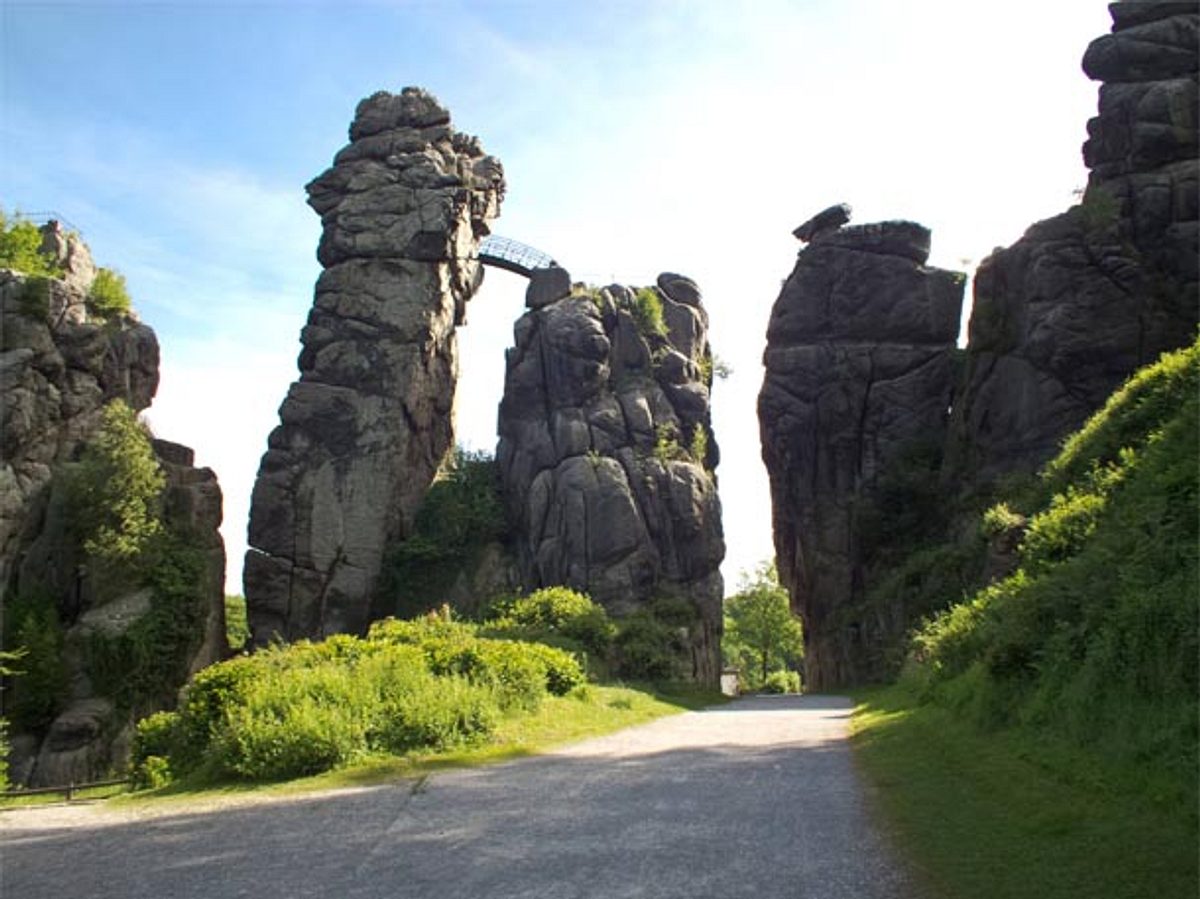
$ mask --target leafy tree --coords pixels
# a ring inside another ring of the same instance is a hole
[[[159,498],[165,485],[165,479],[154,453],[147,430],[139,421],[135,412],[123,400],[117,399],[105,406],[101,429],[87,448],[71,482],[75,523],[85,551],[92,560],[105,567],[133,563],[162,530],[159,508]]]
[[[791,613],[787,591],[779,584],[774,564],[762,564],[751,579],[744,576],[740,592],[726,599],[724,604],[725,620],[724,654],[728,663],[738,665],[746,674],[752,687],[763,685],[771,673],[798,664],[803,655],[803,641],[800,621]]]
[[[124,276],[115,270],[100,267],[91,286],[87,300],[89,311],[105,320],[129,314],[132,307],[131,299],[128,293]]]
[[[61,275],[61,270],[50,257],[41,252],[42,236],[36,225],[18,215],[10,219],[0,208],[0,268],[9,268],[32,276],[55,277]]]

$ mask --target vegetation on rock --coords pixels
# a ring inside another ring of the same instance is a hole
[[[97,272],[87,297],[88,308],[91,313],[106,320],[130,314],[132,305],[124,276],[113,269],[100,268]]]
[[[481,550],[490,543],[503,540],[506,534],[506,524],[499,492],[495,461],[487,454],[456,447],[431,486],[417,513],[412,534],[390,552],[384,564],[376,608],[380,616],[393,615],[404,617],[424,613],[441,605],[461,572],[473,568]]]
[[[36,278],[59,277],[63,271],[52,258],[41,252],[42,236],[38,227],[18,214],[10,218],[0,207],[0,268],[8,268]]]

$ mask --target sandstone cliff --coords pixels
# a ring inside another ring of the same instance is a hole
[[[1098,116],[1090,121],[1082,155],[1091,172],[1081,204],[1060,215],[1036,224],[1012,247],[997,250],[981,264],[976,277],[965,376],[956,400],[947,478],[977,484],[1014,471],[1031,472],[1053,455],[1063,437],[1077,428],[1131,372],[1168,350],[1190,343],[1197,322],[1198,208],[1197,122],[1200,16],[1194,3],[1112,3],[1113,33],[1097,39],[1088,48],[1082,63],[1088,76],[1101,81]]]
[[[308,185],[309,203],[322,218],[323,232],[317,255],[325,270],[317,281],[314,304],[301,336],[300,379],[291,386],[280,410],[281,424],[271,433],[252,496],[244,586],[253,638],[259,646],[277,635],[287,639],[365,630],[386,548],[407,535],[418,507],[452,441],[452,411],[457,369],[455,330],[482,278],[477,244],[498,212],[504,189],[502,166],[483,152],[477,140],[451,129],[449,113],[425,92],[410,87],[398,95],[378,93],[360,103],[350,130],[350,143],[336,155],[333,166]]]
[[[531,309],[515,324],[515,346],[508,351],[504,396],[500,410],[497,460],[524,588],[564,584],[586,592],[616,614],[629,613],[660,596],[686,600],[695,613],[689,636],[693,650],[693,678],[714,684],[719,676],[722,584],[719,568],[725,549],[714,471],[719,457],[708,413],[713,359],[707,337],[708,322],[696,284],[680,275],[663,274],[655,288],[572,289],[565,271],[536,271],[526,298]]]
[[[91,566],[79,543],[67,474],[99,431],[107,403],[120,399],[136,412],[148,408],[158,386],[159,350],[154,331],[130,317],[101,321],[88,312],[87,293],[96,273],[85,243],[50,224],[44,229],[45,247],[63,267],[62,277],[43,279],[0,269],[0,559],[0,607],[3,611],[5,648],[18,648],[12,618],[35,614],[41,654],[27,652],[19,667],[59,673],[60,685],[26,683],[33,675],[15,679],[4,698],[19,700],[36,690],[43,723],[13,736],[13,780],[35,785],[92,780],[123,760],[133,717],[170,703],[186,675],[227,654],[224,632],[224,550],[220,536],[221,494],[212,470],[194,468],[191,449],[157,440],[153,449],[165,478],[161,515],[172,533],[185,533],[196,552],[188,614],[177,608],[178,641],[157,646],[163,681],[137,693],[112,688],[112,680],[139,674],[119,667],[99,678],[93,636],[101,633],[113,646],[161,612],[161,592],[135,584],[117,595],[101,595],[94,585]]]
[[[778,570],[806,627],[808,684],[817,689],[882,677],[896,660],[887,655],[917,618],[960,598],[964,590],[1005,569],[1004,559],[986,557],[975,528],[980,504],[1000,477],[1035,472],[1129,374],[1164,351],[1190,343],[1196,330],[1198,250],[1197,80],[1200,15],[1192,2],[1112,3],[1113,33],[1093,41],[1083,60],[1088,76],[1102,80],[1098,116],[1090,121],[1083,155],[1091,173],[1080,205],[1032,227],[1014,246],[994,252],[977,271],[970,334],[959,376],[953,363],[957,298],[951,298],[945,274],[922,268],[921,240],[894,239],[895,225],[877,227],[878,248],[906,258],[912,270],[897,278],[901,262],[863,264],[863,233],[843,225],[845,213],[835,206],[796,231],[809,242],[772,311],[760,412],[764,457],[771,475]],[[880,392],[876,382],[898,371],[904,376]]]
[[[903,632],[906,625],[903,608],[882,608],[864,616],[859,609],[876,555],[888,538],[886,518],[903,510],[891,493],[897,480],[915,467],[927,478],[935,477],[956,370],[955,347],[965,277],[925,265],[931,234],[911,221],[886,223],[818,231],[801,254],[771,313],[764,362],[766,371],[758,405],[764,461],[770,474],[777,567],[806,629],[806,685],[816,691],[857,679],[864,649]],[[859,613],[847,619],[848,607]]]

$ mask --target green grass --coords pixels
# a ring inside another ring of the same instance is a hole
[[[214,785],[185,777],[159,789],[127,794],[116,800],[122,803],[201,802],[235,796],[286,796],[324,790],[384,784],[421,777],[437,770],[492,764],[541,753],[560,745],[602,735],[671,715],[727,701],[724,696],[687,685],[669,685],[657,687],[588,685],[566,696],[547,696],[534,711],[515,711],[502,718],[489,741],[481,745],[438,752],[420,752],[399,756],[377,756],[321,774],[280,783],[231,782]]]
[[[1132,764],[1118,765],[1090,754],[1086,749],[1016,728],[983,732],[942,707],[920,703],[902,687],[860,693],[853,723],[856,756],[874,790],[886,824],[923,878],[928,896],[950,899],[1049,899],[1091,896],[1113,899],[1196,897],[1200,875],[1194,814],[1178,807],[1178,795],[1147,790],[1147,772]]]

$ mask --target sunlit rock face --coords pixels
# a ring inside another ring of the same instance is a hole
[[[572,293],[569,280],[561,271],[536,275],[527,297],[528,312],[515,324],[515,346],[508,351],[497,460],[525,588],[564,584],[586,592],[617,615],[631,612],[662,596],[687,601],[695,614],[688,635],[692,648],[692,678],[716,685],[720,670],[723,533],[714,471],[719,457],[710,422],[711,353],[707,335],[708,320],[697,285],[680,275],[664,274],[638,298],[634,290],[618,285]],[[646,312],[646,304],[661,307],[661,329]]]
[[[201,621],[176,660],[177,682],[161,684],[162,704],[129,708],[101,692],[87,647],[93,633],[115,638],[141,622],[151,609],[152,591],[143,587],[113,596],[98,596],[73,524],[70,491],[63,476],[101,429],[105,405],[119,399],[138,412],[149,408],[159,383],[159,346],[154,330],[129,315],[106,321],[92,315],[86,298],[97,272],[85,242],[51,222],[43,228],[43,250],[63,270],[60,278],[38,279],[0,268],[0,622],[11,602],[47,608],[63,633],[60,653],[66,691],[43,731],[12,734],[11,780],[30,786],[93,781],[127,760],[133,719],[170,703],[184,676],[224,656],[224,548],[219,532],[223,498],[214,472],[195,466],[191,449],[165,441],[153,440],[153,449],[165,478],[162,513],[170,529],[186,532],[203,559]],[[4,634],[4,648],[15,648],[17,634]]]
[[[1197,320],[1198,242],[1197,73],[1200,68],[1200,14],[1194,3],[1112,3],[1113,32],[1091,42],[1082,64],[1089,77],[1101,81],[1098,115],[1089,121],[1082,155],[1091,173],[1080,205],[1031,227],[1014,246],[997,250],[981,264],[976,277],[965,378],[955,408],[949,475],[953,480],[990,481],[1013,471],[1032,472],[1055,452],[1063,436],[1078,428],[1121,382],[1137,368],[1192,340]]]
[[[884,640],[904,631],[905,609],[893,606],[863,612],[859,608],[875,548],[887,538],[877,533],[877,518],[886,507],[884,485],[892,471],[916,458],[934,474],[946,431],[950,401],[956,376],[955,345],[965,278],[961,274],[925,266],[930,244],[930,231],[912,222],[895,221],[860,226],[800,229],[812,239],[800,255],[771,312],[764,362],[766,370],[758,404],[763,456],[770,478],[778,572],[806,629],[806,686],[817,691],[867,677]]]
[[[505,186],[500,162],[484,153],[477,139],[453,130],[448,112],[427,92],[408,87],[401,94],[378,93],[360,102],[350,129],[350,143],[336,155],[333,166],[308,185],[309,204],[321,216],[323,229],[317,255],[324,269],[316,284],[314,305],[301,335],[300,379],[292,384],[280,410],[280,424],[270,435],[253,494],[244,585],[254,642],[364,630],[386,546],[403,539],[440,463],[453,441],[452,409],[457,371],[455,327],[463,322],[465,305],[482,281],[477,245],[498,213]]]

